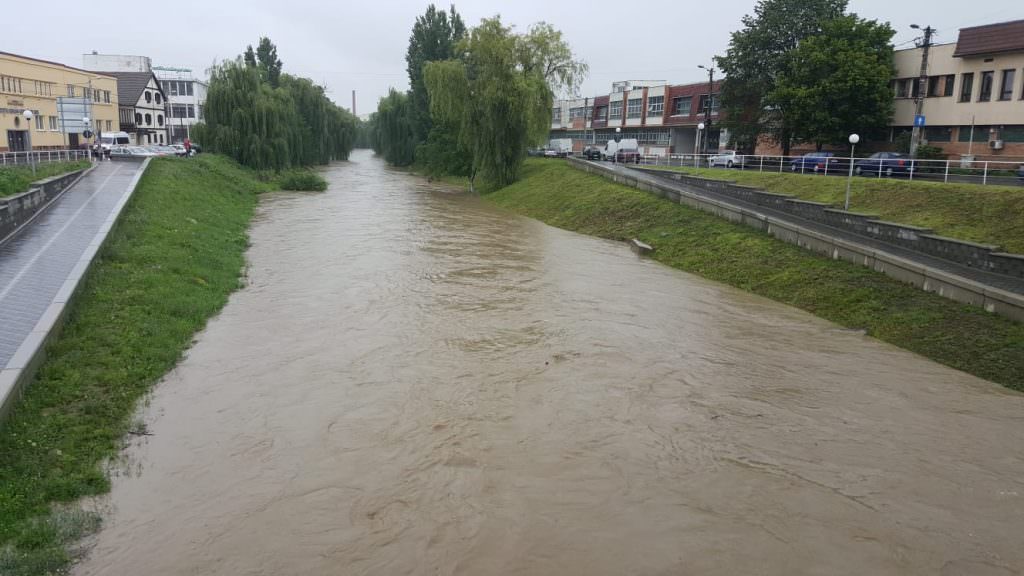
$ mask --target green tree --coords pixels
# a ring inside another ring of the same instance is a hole
[[[725,56],[715,59],[725,75],[721,90],[721,108],[725,115],[724,126],[730,130],[734,144],[740,149],[752,149],[761,134],[767,134],[780,144],[787,155],[793,137],[791,123],[792,117],[788,110],[768,104],[767,97],[775,89],[777,80],[786,64],[788,53],[799,45],[805,38],[818,35],[825,23],[844,14],[849,0],[760,0],[755,7],[753,15],[746,15],[742,21],[745,28],[732,33],[729,47]]]
[[[571,51],[558,34],[544,24],[536,26],[526,35],[517,35],[509,28],[502,25],[499,18],[483,19],[458,46],[459,59],[439,62],[429,62],[425,67],[424,78],[429,94],[432,115],[435,121],[457,128],[457,149],[469,159],[471,188],[478,176],[493,186],[504,186],[514,181],[522,164],[527,146],[540,141],[548,134],[553,92],[572,88],[587,68],[572,59]]]
[[[786,111],[788,128],[793,140],[814,143],[820,151],[823,144],[846,144],[849,133],[856,132],[869,138],[884,133],[893,112],[893,94],[889,83],[895,66],[891,39],[895,32],[888,24],[859,18],[854,14],[833,19],[824,23],[820,34],[806,38],[795,48],[788,53],[775,87],[766,97],[767,106]]]
[[[283,64],[277,55],[277,47],[266,37],[261,37],[256,52],[256,57],[259,66],[263,71],[266,79],[272,87],[278,87]]]
[[[407,69],[410,87],[409,94],[412,101],[413,124],[414,134],[417,142],[424,142],[429,136],[432,126],[428,94],[423,79],[423,67],[427,62],[451,59],[454,55],[454,49],[458,41],[465,35],[466,29],[461,17],[452,5],[448,12],[439,10],[431,3],[423,15],[417,17],[411,33],[406,56]]]
[[[374,116],[375,132],[374,150],[383,157],[390,164],[397,166],[406,166],[412,164],[415,158],[416,142],[413,130],[413,119],[411,99],[407,93],[397,91],[392,88],[386,97],[380,99],[377,110]]]

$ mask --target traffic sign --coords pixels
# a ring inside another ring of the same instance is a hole
[[[915,115],[914,124],[915,127],[926,127],[926,119],[924,115]]]

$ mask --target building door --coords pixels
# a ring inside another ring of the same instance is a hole
[[[10,151],[19,152],[27,151],[27,139],[26,137],[27,131],[17,130],[8,130],[7,132],[8,148]]]
[[[74,149],[79,147],[79,133],[69,133],[68,136],[69,144],[69,148]]]

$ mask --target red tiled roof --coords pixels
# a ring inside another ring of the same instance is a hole
[[[954,57],[985,55],[1009,52],[1024,51],[1024,20],[1006,22],[960,29],[957,45],[954,53]]]

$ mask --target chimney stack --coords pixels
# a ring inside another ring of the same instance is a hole
[[[352,89],[352,113],[353,115],[357,115],[356,106],[356,91]]]

